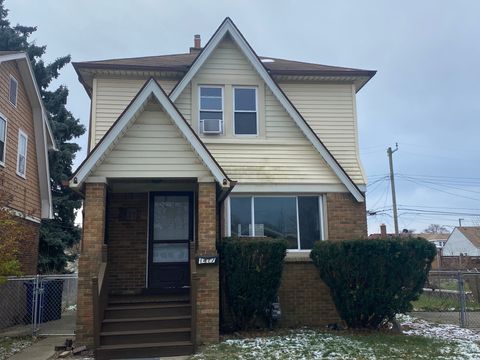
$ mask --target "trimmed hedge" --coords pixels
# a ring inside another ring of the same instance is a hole
[[[258,325],[259,320],[265,320],[265,311],[270,303],[275,301],[280,284],[283,268],[283,261],[286,254],[287,242],[283,240],[264,238],[226,238],[220,245],[221,266],[223,291],[226,298],[231,319],[231,330],[246,330]]]
[[[403,313],[412,310],[411,302],[417,299],[421,293],[433,260],[436,254],[436,246],[421,238],[410,238],[408,239],[371,240],[328,241],[317,242],[310,255],[314,263],[319,270],[320,276],[330,289],[333,300],[342,319],[352,328],[377,328],[387,321],[391,321],[397,313]]]

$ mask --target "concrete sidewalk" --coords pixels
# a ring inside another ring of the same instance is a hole
[[[9,360],[47,360],[55,354],[54,347],[61,345],[65,342],[66,336],[50,336],[36,342],[31,346],[25,349],[9,358]]]

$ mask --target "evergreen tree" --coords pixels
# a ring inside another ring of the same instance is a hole
[[[42,58],[46,51],[46,46],[39,46],[29,39],[30,35],[36,31],[37,27],[17,25],[12,26],[7,18],[9,12],[4,6],[4,0],[0,0],[0,50],[25,51],[29,56],[48,116],[58,150],[49,153],[50,171],[50,183],[52,192],[54,219],[50,220],[43,220],[40,229],[40,241],[38,269],[40,273],[64,272],[66,263],[72,257],[64,253],[66,249],[79,242],[81,234],[79,228],[74,225],[75,210],[81,208],[81,196],[62,184],[72,175],[72,166],[76,152],[81,149],[73,140],[85,133],[85,128],[66,107],[68,90],[64,85],[52,91],[49,86],[53,80],[58,78],[60,70],[71,61],[69,55],[57,59],[51,63],[45,64]]]

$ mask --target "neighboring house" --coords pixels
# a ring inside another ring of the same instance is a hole
[[[389,233],[387,232],[387,228],[385,224],[381,224],[380,227],[380,233],[375,233],[369,234],[368,238],[371,239],[386,239],[402,237],[406,238],[417,236],[407,229],[403,229],[399,234],[398,236],[394,233]]]
[[[480,227],[456,227],[449,236],[447,241],[442,251],[442,256],[458,256],[462,255],[469,256],[480,256]]]
[[[308,256],[315,240],[362,238],[367,236],[365,201],[366,180],[359,158],[356,109],[356,93],[375,75],[374,71],[336,67],[258,56],[228,17],[202,49],[198,34],[189,53],[182,54],[74,63],[80,80],[91,98],[91,113],[88,156],[71,178],[70,186],[84,194],[84,230],[79,268],[77,343],[96,347],[98,357],[179,355],[193,351],[195,345],[218,341],[220,304],[217,242],[227,236],[262,236],[287,238],[289,247],[279,296],[282,308],[282,326],[306,325],[319,326],[339,320],[329,294]],[[167,340],[180,342],[173,347]]]
[[[421,233],[414,235],[420,237],[421,237],[433,243],[437,248],[438,249],[442,249],[445,245],[450,235],[449,233]]]
[[[52,203],[48,162],[48,150],[56,148],[29,59],[25,53],[19,52],[0,51],[0,185],[11,197],[11,201],[8,206],[23,225],[32,229],[33,236],[20,244],[19,255],[23,273],[31,275],[37,272],[39,230],[41,219],[47,219],[52,218]]]

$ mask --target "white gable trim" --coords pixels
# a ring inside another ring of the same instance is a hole
[[[254,51],[234,24],[230,18],[226,18],[193,63],[189,70],[169,95],[170,98],[174,103],[186,87],[227,33],[231,36],[244,54],[270,89],[277,99],[299,127],[303,133],[321,155],[326,162],[342,182],[352,194],[359,203],[365,201],[364,196],[360,190],[354,183],[314,132],[308,125],[298,111],[279,87],[263,65]]]
[[[77,188],[83,183],[100,163],[119,138],[127,131],[128,127],[134,120],[137,114],[144,106],[151,96],[155,97],[180,131],[190,143],[198,155],[210,171],[217,182],[223,187],[230,187],[230,180],[208,151],[202,142],[195,134],[190,126],[185,120],[157,82],[152,78],[146,82],[146,83],[134,99],[109,130],[93,150],[84,162],[80,166],[70,180],[70,187]]]

